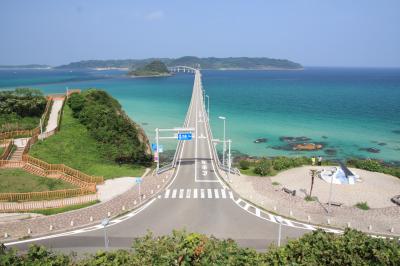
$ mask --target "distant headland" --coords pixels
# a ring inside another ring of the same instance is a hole
[[[110,69],[133,70],[141,68],[154,61],[160,61],[168,67],[171,67],[181,65],[191,66],[198,65],[203,69],[222,70],[301,70],[304,68],[301,64],[285,59],[276,59],[264,57],[229,57],[225,58],[209,57],[203,58],[192,56],[185,56],[178,58],[158,58],[136,59],[106,60],[87,60],[69,63],[69,64],[53,67],[51,68],[60,69],[86,69],[105,70]],[[0,66],[0,68],[37,68],[39,65],[23,66]],[[50,68],[49,66],[45,66],[46,68]]]

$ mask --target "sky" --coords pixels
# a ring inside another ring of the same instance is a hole
[[[161,57],[178,57],[188,55],[203,57],[233,57],[237,56],[264,57],[287,59],[309,66],[384,67],[400,67],[400,0],[204,0],[200,1],[184,0],[139,1],[135,0],[34,0],[0,0],[0,65],[35,64],[59,65],[75,61],[94,59],[115,59]]]

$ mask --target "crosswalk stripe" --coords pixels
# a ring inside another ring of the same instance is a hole
[[[180,189],[179,194],[179,198],[182,199],[183,198],[184,190],[185,189]]]
[[[218,199],[219,197],[218,189],[214,189],[215,198]]]
[[[260,209],[256,208],[256,216],[260,217]]]
[[[225,189],[221,189],[221,194],[223,199],[224,198],[225,199],[226,198],[226,194]]]
[[[316,229],[314,227],[308,224],[302,224],[305,228],[313,230]]]
[[[245,211],[246,209],[247,211],[250,206],[247,202],[244,207]]]
[[[198,195],[197,193],[197,189],[193,189],[193,198],[197,199]]]
[[[186,194],[186,198],[189,199],[190,199],[191,195],[191,189],[187,189]]]
[[[201,189],[201,198],[204,199],[205,197],[205,193],[204,189]]]
[[[165,198],[169,198],[170,191],[168,188],[165,193],[165,197],[164,195]]]
[[[275,221],[275,219],[273,215],[269,213],[265,213],[269,216],[270,221]]]
[[[229,191],[229,195],[230,199],[233,199],[234,198],[233,195],[232,191]]]
[[[292,222],[290,220],[284,219],[283,220],[286,224],[290,226],[294,226]]]
[[[176,198],[177,190],[175,189],[173,189],[172,194],[172,198]]]
[[[209,195],[207,195],[209,199],[212,198],[212,190],[211,189],[207,189],[207,194]]]

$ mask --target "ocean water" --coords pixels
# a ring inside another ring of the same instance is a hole
[[[346,68],[307,68],[303,71],[203,71],[203,84],[210,99],[210,119],[214,137],[222,138],[223,123],[217,116],[227,116],[227,136],[233,140],[232,149],[236,152],[255,156],[300,155],[319,155],[331,159],[340,159],[352,157],[375,158],[390,161],[400,161],[400,69]],[[64,92],[66,88],[103,88],[120,101],[124,109],[131,118],[141,124],[152,141],[155,127],[170,128],[182,125],[190,99],[193,82],[193,76],[181,73],[172,77],[160,78],[127,78],[124,71],[79,71],[51,70],[0,70],[0,88],[29,87],[41,88],[45,93]],[[288,147],[288,143],[280,139],[283,137],[307,137],[309,142],[322,144],[324,148],[318,151],[295,151]],[[171,149],[177,143],[173,141],[164,141],[165,149]],[[253,143],[256,138],[267,138],[267,143]]]

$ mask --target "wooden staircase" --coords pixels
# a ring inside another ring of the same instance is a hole
[[[22,161],[22,157],[23,153],[25,147],[17,147],[17,148],[11,155],[8,159],[8,160],[15,161]]]

